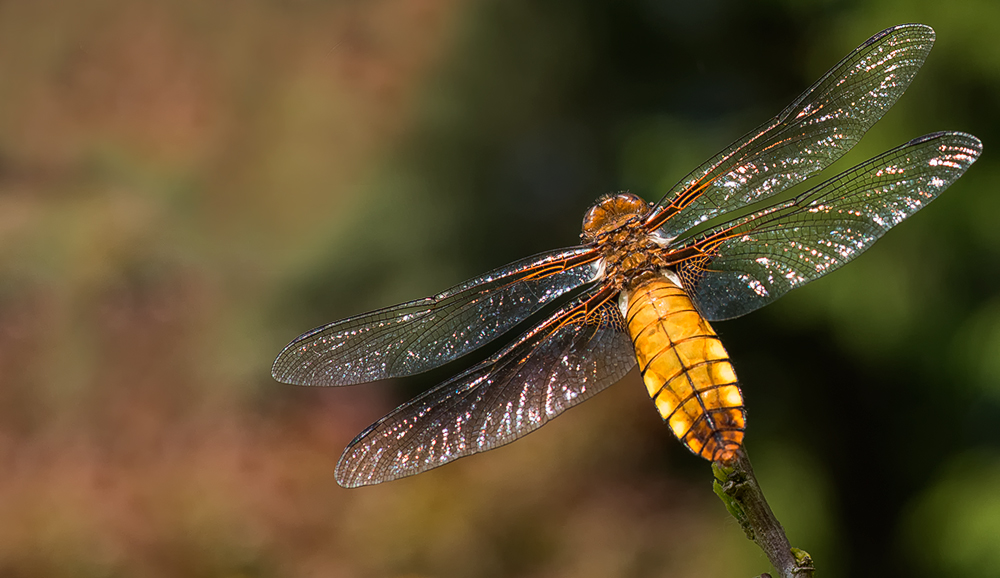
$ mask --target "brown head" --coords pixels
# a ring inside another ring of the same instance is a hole
[[[631,193],[623,192],[615,194],[608,194],[601,196],[587,212],[584,217],[581,236],[584,242],[594,241],[602,234],[620,227],[633,217],[640,217],[649,212],[649,205],[641,198]]]

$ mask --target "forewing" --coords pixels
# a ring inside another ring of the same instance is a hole
[[[982,145],[978,139],[965,133],[949,132],[931,134],[914,140],[846,171],[786,203],[776,205],[748,217],[715,229],[677,252],[692,255],[678,266],[678,271],[687,289],[704,316],[710,320],[734,318],[768,304],[788,291],[820,277],[850,261],[868,248],[889,229],[927,205],[964,173],[981,153]]]
[[[815,174],[839,158],[857,143],[865,133],[901,96],[923,63],[933,44],[934,32],[929,26],[909,24],[888,29],[872,37],[841,61],[777,116],[743,137],[685,177],[658,205],[660,210],[646,222],[650,229],[659,228],[660,234],[667,238],[679,237],[693,226],[724,213],[767,198]]]
[[[613,293],[599,287],[590,290],[554,314],[493,357],[404,404],[362,432],[346,449],[337,466],[336,477],[341,486],[352,487],[374,484],[422,472],[462,457],[504,445],[538,428],[554,417],[619,380],[636,364],[635,356]]]
[[[438,295],[393,306],[335,322],[315,329],[295,339],[283,349],[273,364],[272,375],[278,381],[300,385],[343,386],[414,374],[433,368],[452,360],[488,342],[523,320],[560,295],[594,279],[597,273],[596,260],[592,249],[580,247],[545,253],[516,262],[454,287]]]

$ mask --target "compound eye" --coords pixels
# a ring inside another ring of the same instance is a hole
[[[582,237],[586,239],[592,239],[596,238],[605,224],[607,213],[602,204],[598,203],[589,208],[584,217],[582,227]]]

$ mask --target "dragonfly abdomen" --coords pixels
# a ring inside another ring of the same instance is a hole
[[[660,414],[680,441],[694,453],[710,460],[728,462],[742,443],[745,426],[745,410],[737,379],[725,348],[707,321],[700,315],[687,295],[675,280],[665,276],[652,276],[638,281],[629,291],[626,321],[646,387]]]

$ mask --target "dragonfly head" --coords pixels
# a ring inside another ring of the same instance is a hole
[[[600,235],[614,230],[623,225],[631,219],[635,219],[646,214],[649,210],[649,205],[641,198],[629,192],[622,192],[615,194],[608,194],[601,196],[587,212],[584,217],[581,236],[586,243],[596,240]]]

